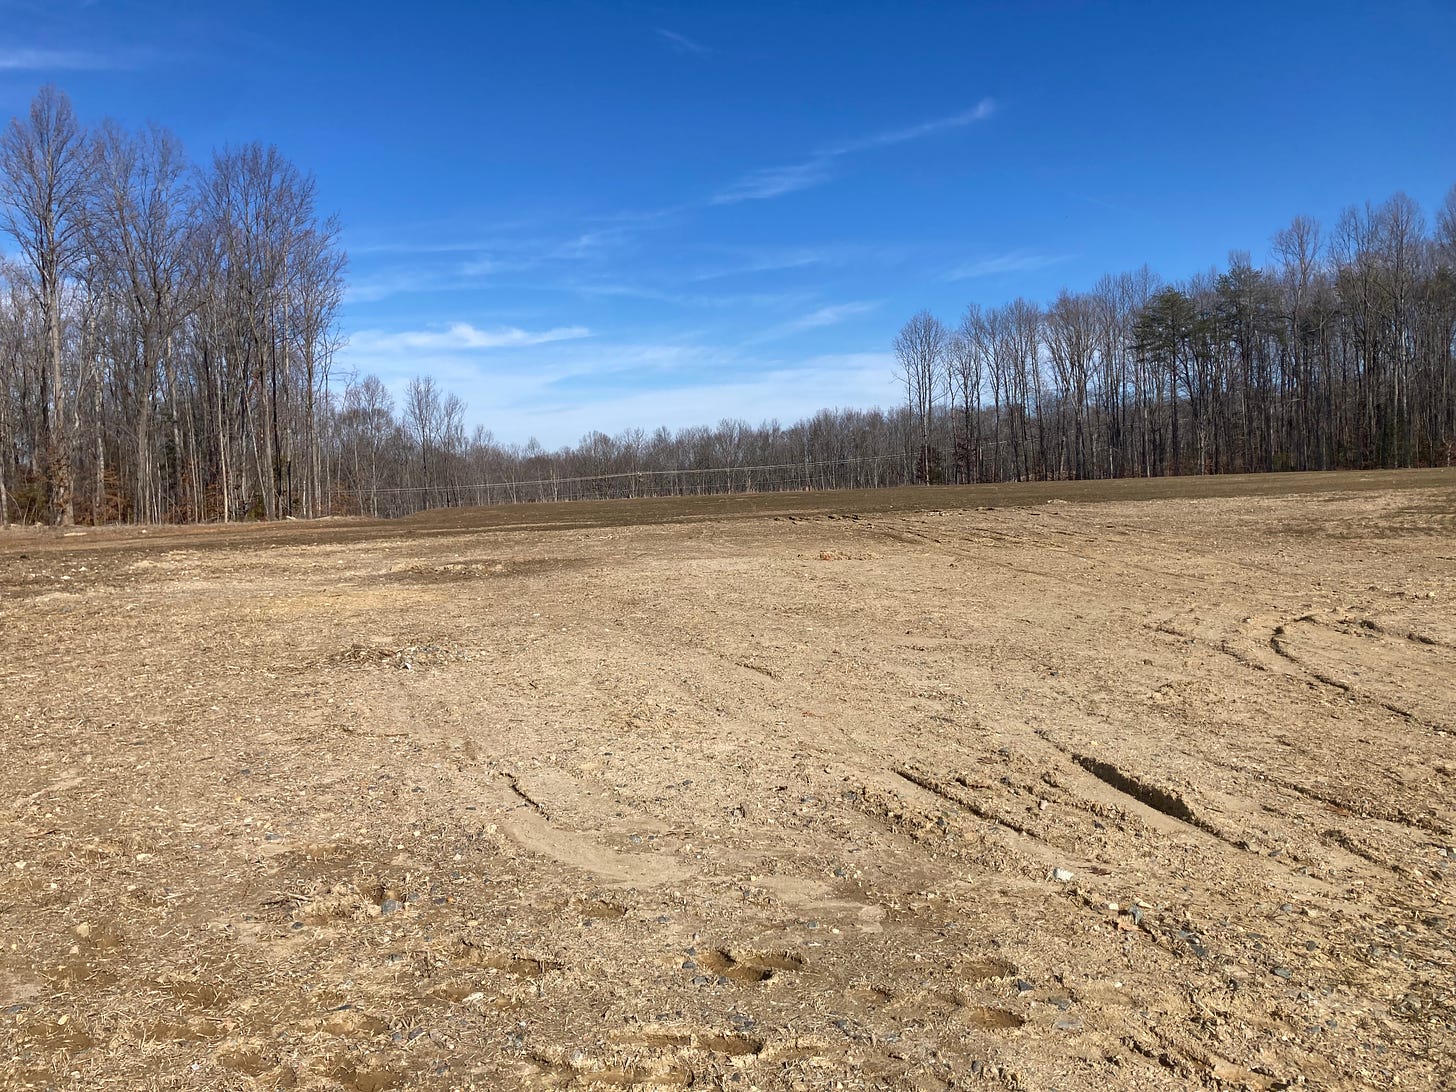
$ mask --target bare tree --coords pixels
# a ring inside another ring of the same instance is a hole
[[[15,482],[22,463],[22,453],[33,447],[22,436],[22,422],[27,402],[24,377],[26,353],[25,304],[20,271],[0,257],[0,527],[8,527]]]
[[[309,251],[321,246],[314,219],[315,183],[272,147],[256,143],[216,154],[202,190],[213,261],[220,273],[210,303],[221,310],[214,323],[222,365],[247,382],[245,402],[233,419],[251,452],[257,498],[264,517],[271,519],[301,503],[295,473],[299,447],[307,445],[290,425],[307,420],[309,400],[298,375],[313,365],[300,361],[293,332],[300,266],[311,268],[328,283],[328,264],[306,260]]]
[[[299,234],[291,262],[288,334],[292,344],[292,356],[300,365],[299,384],[303,398],[301,409],[303,440],[306,456],[303,490],[304,515],[314,516],[322,513],[325,462],[319,426],[321,405],[327,400],[332,359],[342,340],[335,327],[335,319],[343,299],[346,256],[336,243],[340,230],[337,220],[331,217],[316,228],[307,228]]]
[[[419,452],[421,473],[420,485],[428,494],[435,485],[434,474],[435,469],[433,457],[440,443],[443,422],[440,392],[432,377],[418,376],[411,380],[406,392],[404,411],[407,425]]]
[[[1348,209],[1328,237],[1303,217],[1275,236],[1268,264],[1234,253],[1226,266],[1167,285],[1146,268],[1101,279],[1089,294],[1064,292],[1046,308],[1025,300],[967,310],[953,335],[926,311],[912,317],[893,342],[905,402],[888,410],[828,409],[787,425],[734,419],[678,430],[590,432],[575,446],[501,445],[429,376],[418,377],[398,410],[378,378],[352,379],[341,393],[332,374],[346,261],[335,220],[317,215],[314,180],[266,144],[228,148],[194,171],[165,129],[128,132],[109,122],[88,142],[61,93],[46,88],[0,138],[0,226],[20,243],[19,264],[0,268],[0,520],[193,520],[326,514],[336,502],[384,517],[438,504],[970,481],[1456,462],[1456,188],[1431,220],[1405,195]]]
[[[134,429],[133,518],[149,522],[161,517],[161,500],[155,476],[153,422],[163,357],[169,353],[191,301],[192,194],[187,183],[187,164],[180,144],[172,133],[155,125],[134,136],[113,122],[106,122],[98,133],[97,184],[87,231],[90,260],[94,275],[126,311],[128,336],[113,342],[121,367],[117,369],[120,389]]]
[[[1056,404],[1058,443],[1061,451],[1059,476],[1086,478],[1096,461],[1094,451],[1089,450],[1090,416],[1089,382],[1093,372],[1096,347],[1094,303],[1089,296],[1071,294],[1064,289],[1046,314],[1046,345],[1057,383]]]
[[[919,443],[917,458],[919,480],[928,483],[936,476],[931,460],[930,434],[940,380],[941,367],[948,343],[948,334],[943,324],[928,311],[920,311],[906,323],[895,338],[894,349],[899,371],[899,378],[905,387],[907,403],[917,428]]]
[[[948,350],[950,379],[954,398],[958,398],[962,422],[963,470],[966,481],[978,481],[983,477],[981,429],[983,394],[995,349],[992,324],[978,304],[968,305]]]
[[[395,429],[393,399],[385,385],[376,377],[371,375],[358,382],[350,382],[345,391],[339,433],[342,448],[349,465],[348,476],[353,494],[360,509],[376,517],[380,515],[380,491],[390,435]]]
[[[92,178],[93,148],[76,120],[68,96],[48,84],[36,95],[26,119],[15,118],[0,139],[0,226],[15,239],[33,276],[32,286],[43,317],[47,355],[44,433],[51,519],[59,525],[74,523],[74,489],[72,463],[72,394],[63,357],[63,297],[65,280],[76,272],[85,252],[85,214]]]

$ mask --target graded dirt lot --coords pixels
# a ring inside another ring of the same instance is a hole
[[[1456,1063],[1456,471],[1429,471],[605,503],[444,512],[390,524],[342,521],[280,526],[0,534],[0,1087],[106,1089],[873,1089],[1442,1088]]]

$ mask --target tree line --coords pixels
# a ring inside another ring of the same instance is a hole
[[[1273,237],[1270,262],[1256,269],[1247,254],[1232,254],[1226,268],[1167,284],[1148,269],[1103,277],[1089,292],[1063,291],[1046,306],[1022,299],[991,308],[971,303],[953,328],[924,310],[904,324],[892,346],[906,401],[887,410],[828,410],[788,426],[732,420],[678,431],[591,433],[578,444],[548,453],[537,444],[501,446],[483,429],[464,435],[464,405],[423,378],[411,383],[399,407],[381,381],[369,376],[346,386],[337,422],[339,509],[391,516],[427,506],[787,489],[866,488],[914,483],[960,483],[1450,464],[1456,454],[1456,194],[1453,187],[1430,230],[1420,208],[1404,194],[1344,211],[1332,232],[1302,216]]]
[[[80,124],[65,93],[46,86],[0,136],[0,230],[14,242],[16,259],[0,265],[0,511],[5,521],[179,521],[320,515],[330,510],[329,467],[334,461],[329,387],[345,264],[337,220],[317,213],[315,181],[270,146],[253,143],[215,153],[206,164],[192,165],[174,134],[155,124],[133,132],[110,120],[90,130]]]
[[[923,310],[902,327],[893,346],[914,427],[917,480],[930,482],[1086,478],[1451,464],[1456,452],[1456,192],[1453,187],[1430,228],[1419,206],[1406,194],[1344,210],[1332,231],[1303,216],[1273,236],[1270,262],[1257,268],[1246,253],[1233,253],[1226,268],[1166,284],[1148,269],[1103,278],[1088,292],[1063,291],[1048,305],[1020,299],[995,308],[970,304],[953,328]]]
[[[1264,266],[1236,252],[1224,268],[1169,284],[1145,267],[1045,303],[970,304],[953,326],[922,310],[901,328],[892,346],[906,401],[888,409],[833,409],[788,425],[722,420],[715,426],[589,434],[573,447],[501,444],[481,426],[466,433],[466,404],[424,376],[397,395],[376,377],[334,374],[346,263],[336,218],[319,215],[315,181],[270,146],[251,143],[191,164],[174,135],[155,125],[133,133],[111,121],[84,129],[63,92],[46,87],[0,137],[0,230],[15,243],[15,260],[0,263],[0,519],[33,522],[190,521],[356,514],[391,516],[443,505],[796,489],[863,488],[908,484],[1449,464],[1456,453],[1456,188],[1430,222],[1406,195],[1345,210],[1331,231],[1302,216],[1276,235]]]
[[[482,426],[465,435],[464,403],[424,376],[411,381],[398,401],[378,377],[366,376],[348,381],[334,422],[338,459],[335,475],[334,511],[387,517],[402,515],[424,508],[481,504],[839,488],[872,488],[914,481],[913,430],[905,409],[831,409],[787,426],[723,418],[716,426],[624,430],[615,436],[594,430],[577,443],[550,452],[533,439],[525,444],[502,444]]]

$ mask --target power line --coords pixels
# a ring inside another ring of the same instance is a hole
[[[701,468],[668,468],[522,480],[504,479],[473,484],[423,485],[370,489],[340,488],[334,492],[352,495],[385,495],[426,491],[436,492],[523,489],[539,486],[563,487],[574,484],[633,479],[640,480],[652,477],[684,477],[714,475],[744,475],[774,471],[810,472],[827,467],[837,468],[868,463],[908,463],[911,456],[903,454],[890,455],[847,457],[842,459],[803,461],[789,463]]]

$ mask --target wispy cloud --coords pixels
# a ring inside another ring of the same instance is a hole
[[[506,262],[493,258],[485,257],[466,261],[460,263],[460,273],[467,278],[474,278],[483,277],[509,270],[522,269],[521,263]]]
[[[598,232],[559,237],[500,238],[486,241],[437,242],[372,242],[348,247],[361,269],[351,279],[345,296],[348,303],[372,303],[399,295],[477,290],[506,274],[516,274],[555,264],[567,265],[585,261],[606,250],[609,234]]]
[[[826,181],[831,175],[830,160],[816,159],[799,164],[777,167],[756,169],[713,195],[709,203],[716,205],[734,204],[745,201],[770,199],[812,187]]]
[[[345,302],[351,304],[374,303],[400,295],[465,291],[479,288],[483,277],[496,270],[492,267],[486,270],[489,263],[475,263],[467,262],[446,269],[409,267],[395,268],[352,276],[345,291]]]
[[[807,291],[781,292],[687,293],[650,284],[618,279],[599,279],[595,280],[579,280],[537,287],[570,292],[586,297],[616,297],[645,300],[688,308],[721,309],[740,307],[753,307],[781,309],[806,303],[814,297]]]
[[[97,70],[117,67],[114,60],[88,51],[6,47],[0,47],[0,71],[26,71]]]
[[[559,327],[533,333],[516,327],[505,327],[484,331],[469,323],[456,322],[441,330],[421,330],[390,333],[365,330],[351,335],[351,348],[362,353],[425,351],[467,351],[525,347],[589,337],[591,331],[581,326]]]
[[[824,264],[829,261],[829,257],[820,250],[798,250],[785,252],[774,250],[746,256],[736,263],[703,270],[690,276],[689,281],[699,282],[772,272],[791,270]]]
[[[1069,260],[1070,255],[1043,253],[1025,250],[1015,250],[1003,254],[984,257],[952,269],[943,276],[947,280],[960,280],[1040,270]]]
[[[351,277],[345,292],[345,301],[350,304],[375,303],[397,296],[478,291],[492,277],[500,273],[530,268],[524,263],[501,262],[487,257],[472,260],[453,262],[443,266],[407,262],[394,264]]]
[[[671,44],[680,53],[706,54],[712,52],[708,47],[682,34],[663,28],[656,28],[656,34]]]
[[[945,117],[934,119],[911,126],[829,146],[822,150],[820,154],[827,157],[836,157],[910,142],[952,129],[960,128],[991,118],[996,111],[996,103],[987,97],[970,109]]]
[[[992,99],[984,99],[976,106],[952,115],[934,119],[907,127],[828,145],[800,163],[753,170],[713,195],[708,202],[713,205],[733,204],[745,201],[771,199],[818,185],[833,177],[837,161],[847,156],[914,141],[991,118],[997,109]]]
[[[351,255],[395,254],[418,255],[452,254],[457,253],[476,253],[486,250],[495,243],[466,240],[446,242],[419,242],[411,239],[386,242],[355,243],[347,242],[347,249]]]
[[[485,232],[473,225],[469,239],[438,238],[442,224],[430,224],[430,232],[415,232],[410,240],[367,238],[350,242],[353,255],[379,258],[356,275],[347,295],[349,303],[372,303],[400,294],[468,290],[504,273],[518,273],[530,269],[605,268],[625,252],[641,250],[643,234],[679,225],[707,208],[773,199],[815,187],[833,178],[848,157],[927,138],[985,120],[997,112],[994,103],[988,98],[968,110],[826,146],[801,162],[752,170],[706,197],[664,206],[581,218],[570,232],[561,234],[534,223],[507,222]],[[606,284],[576,276],[541,287],[599,295],[633,295],[670,302],[696,304],[703,301],[672,289]],[[826,255],[801,253],[686,275],[689,282],[827,263]]]
[[[855,316],[873,311],[880,306],[879,301],[855,301],[842,304],[826,306],[784,325],[785,330],[795,332],[835,325]]]
[[[880,301],[853,301],[840,304],[828,305],[789,321],[773,326],[759,335],[750,339],[748,343],[760,343],[808,331],[840,324],[856,316],[870,312],[880,307]]]

